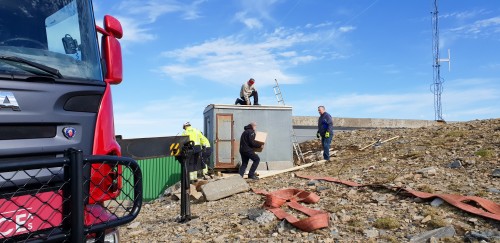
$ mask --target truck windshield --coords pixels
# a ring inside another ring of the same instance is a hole
[[[15,57],[35,63],[39,63],[59,71],[64,79],[73,79],[81,81],[102,82],[102,72],[94,20],[90,1],[86,0],[0,0],[0,56]],[[0,62],[0,73],[18,75],[34,75],[25,66],[4,62]]]

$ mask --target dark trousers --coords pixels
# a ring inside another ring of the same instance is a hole
[[[209,168],[210,166],[210,157],[212,153],[211,147],[209,147],[205,148],[202,152],[202,166],[203,168],[206,164]]]
[[[260,161],[260,159],[258,155],[253,152],[249,153],[242,153],[240,152],[242,163],[240,166],[239,170],[239,174],[243,177],[244,174],[246,170],[249,160],[250,158],[253,162],[252,165],[250,168],[248,175],[249,178],[254,176],[254,174],[257,168]]]
[[[188,162],[187,164],[188,172],[198,171],[198,170],[202,169],[201,158],[201,146],[197,145],[194,148],[194,152],[191,158]]]
[[[329,160],[330,156],[330,151],[329,153],[330,147],[330,145],[332,140],[332,136],[331,134],[329,138],[321,137],[322,138],[321,142],[322,141],[323,152],[323,156],[325,160]]]
[[[258,95],[257,91],[252,91],[251,96],[250,94],[249,98],[252,97],[253,97],[254,101],[254,105],[260,104],[258,102]],[[236,103],[242,105],[247,105],[245,100],[244,97],[240,97],[240,99],[238,99]]]

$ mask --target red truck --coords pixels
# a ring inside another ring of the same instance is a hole
[[[142,174],[136,161],[121,156],[121,150],[115,138],[112,101],[110,85],[122,82],[122,58],[119,40],[123,34],[120,22],[111,16],[104,16],[103,28],[96,26],[91,0],[0,0],[0,242],[38,241],[97,242],[118,242],[117,227],[132,221],[139,213],[142,203]],[[102,35],[99,43],[98,32]],[[125,193],[124,187],[131,188]]]

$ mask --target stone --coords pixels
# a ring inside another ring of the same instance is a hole
[[[214,242],[218,243],[222,243],[226,241],[227,235],[222,235],[214,239]]]
[[[480,241],[491,242],[496,242],[500,241],[500,231],[496,230],[494,231],[472,231],[465,234],[465,239],[469,240],[470,242],[474,242],[480,240]]]
[[[128,229],[133,229],[137,228],[140,224],[140,222],[138,221],[136,221],[132,223],[127,226]]]
[[[166,196],[170,196],[176,191],[179,189],[180,189],[181,184],[182,183],[178,182],[177,183],[169,187],[164,191],[163,195]]]
[[[476,223],[478,222],[478,219],[476,218],[469,218],[467,221],[475,224]]]
[[[378,203],[382,203],[387,201],[388,197],[388,195],[386,194],[373,193],[372,196],[372,200]]]
[[[272,237],[277,237],[278,235],[277,231],[276,233],[275,231],[272,235]]]
[[[133,231],[128,233],[128,237],[129,236],[131,237],[140,235],[146,232],[146,231],[142,229],[140,230]]]
[[[330,189],[326,186],[318,186],[316,189],[317,192],[320,192],[326,190]]]
[[[453,226],[447,226],[445,227],[444,227],[425,232],[416,236],[413,236],[410,240],[411,243],[422,243],[426,242],[431,239],[431,237],[438,239],[444,238],[451,237],[455,236],[456,232]]]
[[[248,215],[248,219],[253,220],[254,220],[262,215],[266,210],[261,208],[251,208],[250,210],[249,208],[247,215]]]
[[[462,164],[460,160],[457,159],[455,160],[454,161],[450,163],[448,167],[454,169],[461,168],[462,166]]]
[[[377,230],[363,230],[364,235],[368,238],[375,238],[379,236],[379,231]]]
[[[330,236],[333,238],[338,238],[340,236],[338,230],[335,229],[330,231]]]
[[[266,210],[261,214],[261,215],[256,218],[255,219],[256,222],[260,224],[267,224],[275,220],[276,220],[276,216],[272,213]]]
[[[213,201],[217,200],[239,193],[244,192],[249,190],[250,188],[247,182],[241,176],[237,175],[217,180],[204,185],[201,188],[202,192],[205,197],[207,201]]]
[[[500,190],[495,188],[488,188],[488,192],[490,192],[500,194]]]
[[[344,215],[340,215],[340,217],[339,217],[341,222],[346,223],[352,218],[348,215],[342,214]]]
[[[192,184],[190,184],[189,192],[190,196],[190,198],[195,200],[199,200],[203,195],[201,192],[197,191],[196,186]],[[172,193],[171,198],[176,200],[180,200],[181,198],[181,190],[180,188],[178,189]]]
[[[492,173],[492,176],[495,177],[500,177],[500,168],[495,169]]]
[[[281,234],[285,232],[285,230],[290,230],[295,228],[289,223],[285,220],[281,220],[281,221],[277,226],[277,230],[279,234]]]
[[[195,234],[200,233],[199,229],[195,228],[191,228],[187,230],[186,233],[189,234]]]
[[[317,180],[311,180],[307,182],[307,185],[310,186],[314,186],[318,184],[320,182]]]
[[[420,221],[424,219],[424,217],[419,215],[413,215],[412,219],[415,221]]]
[[[431,220],[432,220],[432,217],[429,215],[427,216],[423,219],[422,219],[421,223],[426,223]]]
[[[427,167],[416,171],[416,173],[426,175],[435,175],[437,173],[437,169],[434,167]]]
[[[440,198],[436,198],[431,202],[431,206],[436,207],[438,207],[444,203],[444,202],[445,201]]]
[[[191,184],[190,185],[190,191],[189,191],[191,199],[196,199],[196,200],[200,199],[203,195],[202,193],[197,190],[195,185]]]

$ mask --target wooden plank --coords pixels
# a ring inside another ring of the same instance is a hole
[[[325,160],[319,160],[321,161],[313,162],[303,165],[286,169],[282,170],[281,170],[267,174],[258,177],[260,178],[264,178],[269,177],[280,174],[288,172],[294,171],[305,168],[313,166],[313,165],[325,163]]]

